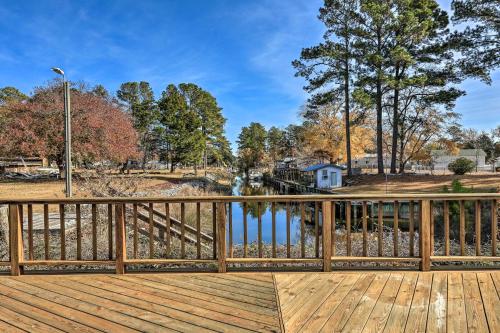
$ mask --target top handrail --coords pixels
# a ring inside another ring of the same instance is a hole
[[[22,198],[0,199],[0,205],[13,204],[71,204],[82,203],[95,204],[106,203],[110,204],[115,203],[141,203],[146,202],[150,203],[209,202],[291,202],[318,201],[343,201],[347,200],[362,201],[380,201],[403,200],[500,200],[500,193],[416,193],[412,194],[406,193],[392,193],[390,194],[330,194],[296,195],[280,195],[236,196],[206,196],[186,197],[182,196],[164,197],[118,197],[64,198]]]

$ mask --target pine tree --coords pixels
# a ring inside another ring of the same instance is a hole
[[[454,33],[452,40],[458,51],[462,52],[462,57],[459,62],[465,75],[477,77],[488,83],[491,83],[490,72],[500,66],[500,1],[496,0],[454,0],[452,3],[453,15],[452,20],[457,24],[470,23],[463,31]]]
[[[327,29],[323,37],[324,41],[318,45],[302,49],[301,58],[292,63],[297,70],[296,76],[303,76],[308,82],[305,90],[313,94],[310,102],[312,106],[321,106],[342,99],[344,106],[344,114],[346,145],[347,171],[348,175],[352,175],[351,166],[351,121],[350,117],[351,101],[351,83],[353,79],[353,69],[355,57],[354,41],[359,22],[358,7],[360,2],[356,0],[325,0],[324,5],[320,10],[319,18],[325,25]]]

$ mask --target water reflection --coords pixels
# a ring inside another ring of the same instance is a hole
[[[247,221],[248,243],[258,242],[258,220],[260,215],[262,222],[262,238],[264,243],[272,243],[272,220],[271,203],[267,202],[261,202],[260,205],[256,202],[247,202]],[[235,182],[232,189],[232,195],[237,196],[246,196],[269,195],[283,194],[273,187],[264,184],[248,183],[238,177]],[[233,239],[233,244],[243,244],[244,235],[243,216],[243,203],[232,203]],[[287,239],[286,226],[286,205],[283,203],[276,203],[276,240],[279,245],[286,245]],[[292,245],[300,243],[300,208],[298,204],[290,203],[290,240]],[[314,229],[313,225],[306,224],[306,238],[310,238]],[[309,217],[312,212],[308,210],[306,215]],[[310,218],[306,218],[307,222]]]

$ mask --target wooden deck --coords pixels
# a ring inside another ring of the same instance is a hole
[[[26,275],[18,277],[0,276],[0,332],[48,332],[71,331],[85,332],[104,331],[110,332],[155,331],[205,332],[209,331],[230,332],[253,331],[320,332],[500,332],[500,271],[462,272],[391,272],[278,273],[230,273],[224,274],[192,273],[105,275]]]

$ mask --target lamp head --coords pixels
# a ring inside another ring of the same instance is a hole
[[[56,67],[52,67],[54,68],[51,68],[51,70],[60,75],[63,75],[64,77],[64,71],[61,69]]]

